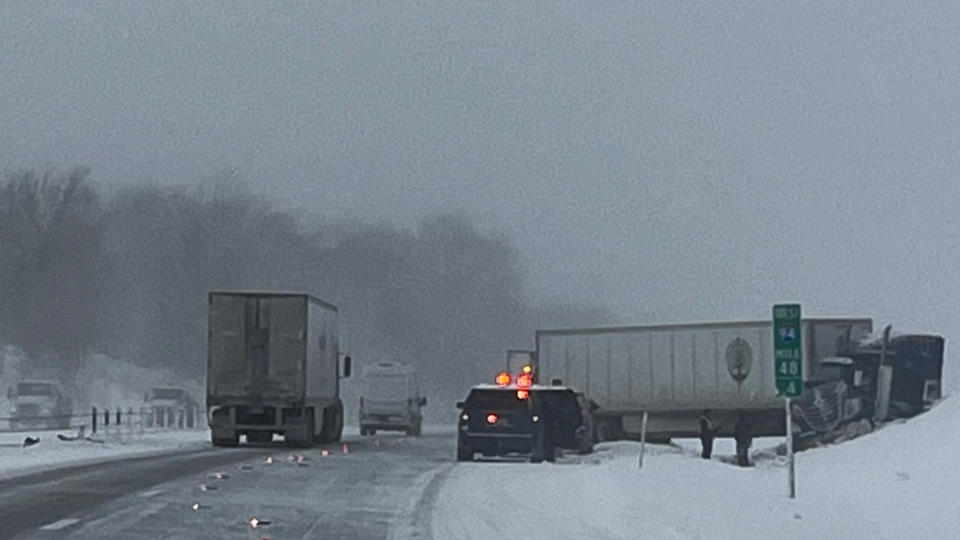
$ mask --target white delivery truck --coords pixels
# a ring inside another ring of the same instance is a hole
[[[218,446],[236,446],[242,433],[249,442],[269,442],[274,434],[283,435],[288,446],[304,446],[341,440],[344,417],[339,385],[338,312],[336,307],[307,294],[262,292],[223,292],[209,293],[207,397],[206,404],[213,445]],[[350,376],[350,356],[343,361],[343,377]]]
[[[555,330],[541,330],[536,333],[535,376],[541,384],[563,384],[583,393],[597,405],[594,414],[597,440],[640,438],[643,412],[648,412],[647,439],[657,441],[698,435],[698,418],[704,409],[710,409],[721,436],[731,436],[738,414],[745,414],[752,421],[754,436],[785,435],[784,402],[777,394],[772,353],[772,322],[757,321]],[[868,318],[835,318],[831,319],[803,319],[804,376],[817,374],[819,360],[849,353],[854,343],[872,333],[872,320]]]
[[[421,395],[417,373],[414,367],[400,362],[388,361],[381,361],[366,367],[361,375],[362,383],[360,402],[360,435],[375,435],[377,430],[387,430],[404,431],[409,435],[420,436],[422,426],[422,417],[421,408],[426,405],[427,399]]]

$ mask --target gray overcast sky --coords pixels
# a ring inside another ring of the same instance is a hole
[[[92,3],[2,2],[0,10],[0,167],[88,164],[102,182],[181,182],[233,166],[256,186],[287,204],[336,217],[355,215],[409,225],[428,212],[462,209],[484,226],[510,235],[523,253],[533,298],[589,299],[611,306],[624,323],[767,317],[771,301],[800,299],[810,314],[867,314],[908,327],[960,335],[958,296],[960,176],[960,3],[904,1],[782,2],[770,1],[668,2],[405,2],[283,3],[141,2]]]

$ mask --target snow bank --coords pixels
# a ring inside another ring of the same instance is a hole
[[[10,478],[44,470],[161,452],[166,453],[209,447],[209,431],[205,429],[185,431],[154,431],[141,434],[123,432],[100,434],[94,436],[103,443],[82,440],[65,442],[57,439],[55,431],[44,431],[30,434],[40,439],[39,443],[25,448],[21,446],[27,433],[0,433],[0,479]]]
[[[534,465],[522,462],[458,464],[440,490],[431,524],[435,538],[653,538],[672,539],[755,538],[759,539],[959,537],[960,527],[955,449],[960,441],[960,399],[951,399],[910,422],[891,425],[877,432],[840,445],[803,452],[797,456],[798,499],[787,498],[787,475],[783,459],[758,451],[756,468],[742,469],[729,464],[731,449],[721,440],[714,460],[700,460],[694,448],[649,446],[642,471],[637,464],[639,445],[632,443],[599,444],[597,453],[584,459],[565,458],[565,463]]]

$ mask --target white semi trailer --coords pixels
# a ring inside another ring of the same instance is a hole
[[[240,435],[245,435],[248,442],[269,442],[274,434],[283,435],[288,446],[309,446],[316,442],[332,442],[340,439],[344,421],[343,404],[340,397],[339,366],[338,312],[336,307],[307,294],[289,293],[224,291],[209,293],[207,409],[212,441],[215,446],[237,446]],[[346,356],[343,365],[343,377],[350,376],[350,357]]]
[[[594,415],[597,439],[639,438],[644,411],[648,413],[647,438],[652,440],[697,436],[697,419],[704,409],[711,409],[721,436],[731,436],[738,414],[750,417],[756,436],[785,435],[784,405],[775,388],[771,321],[748,321],[609,328],[541,330],[536,333],[535,371],[538,383],[561,383],[583,393],[597,405]],[[843,355],[856,342],[872,333],[872,320],[868,318],[833,318],[829,319],[804,319],[803,324],[803,370],[808,377],[817,373],[819,359]]]

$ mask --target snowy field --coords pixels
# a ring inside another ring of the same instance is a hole
[[[65,442],[57,439],[57,431],[39,431],[28,435],[40,438],[40,443],[24,448],[22,444],[28,433],[0,433],[0,479],[10,478],[44,470],[68,466],[107,461],[120,458],[157,453],[164,453],[209,447],[209,430],[201,430],[132,432],[98,433],[95,438],[104,442],[93,442],[82,440]],[[75,436],[76,432],[63,432]]]
[[[648,446],[642,471],[638,467],[638,443],[601,444],[594,456],[565,458],[556,464],[500,463],[495,462],[458,464],[441,487],[432,520],[434,538],[552,538],[761,539],[842,538],[857,539],[960,538],[960,480],[956,452],[960,438],[960,399],[948,399],[929,412],[906,423],[893,424],[867,436],[835,446],[807,451],[797,454],[798,498],[787,498],[787,470],[783,461],[762,448],[768,439],[757,444],[756,467],[743,470],[727,463],[734,449],[724,440],[711,461],[700,460],[695,445],[687,442],[676,447]]]

